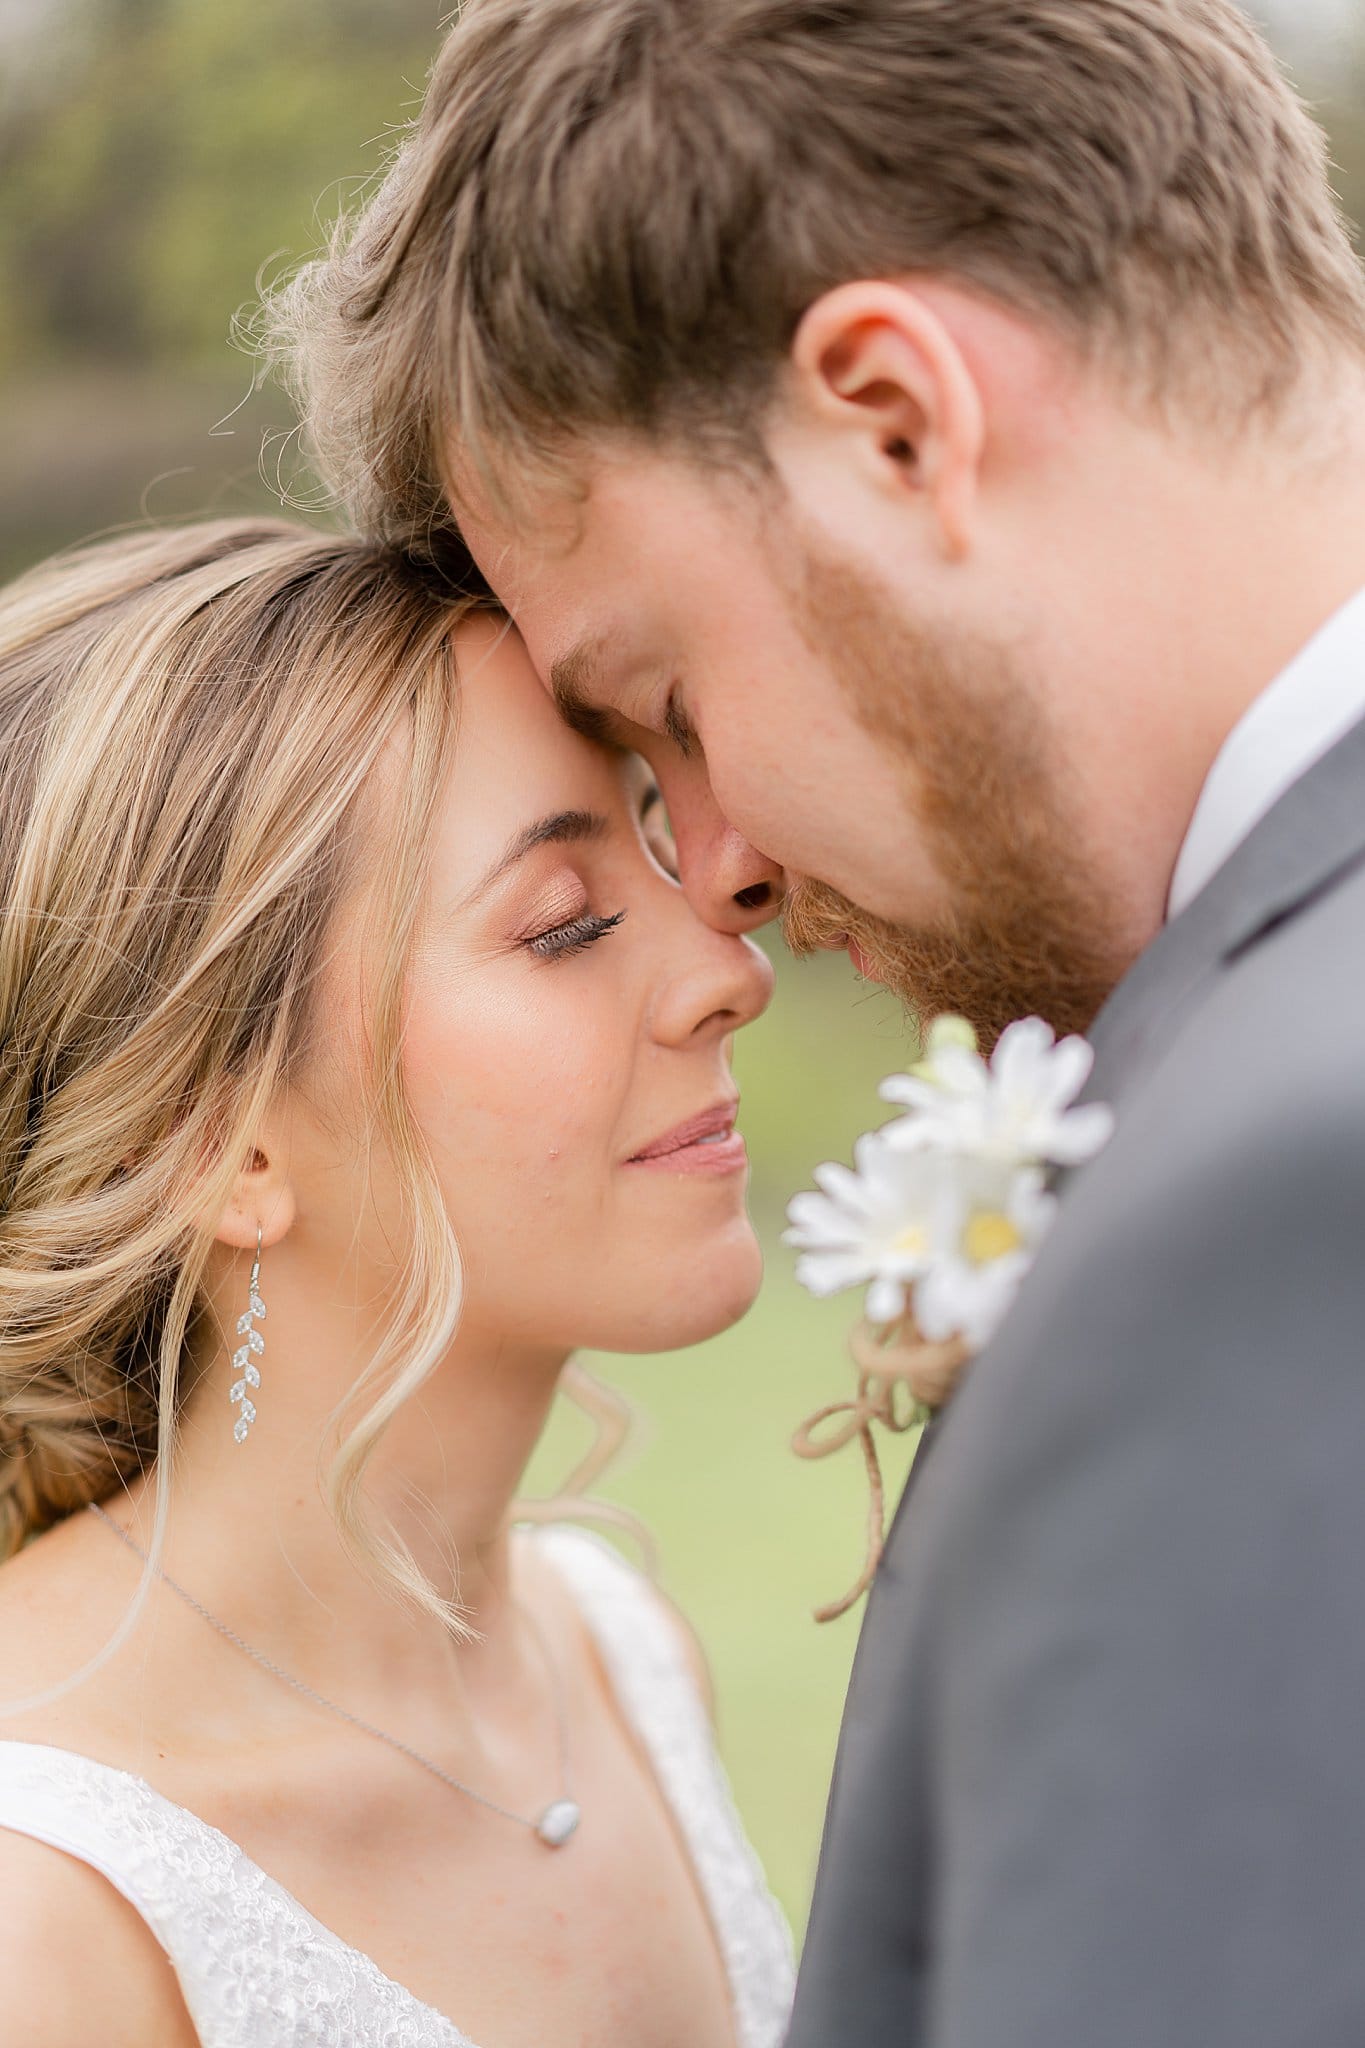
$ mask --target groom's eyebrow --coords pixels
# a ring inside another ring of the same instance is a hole
[[[596,843],[611,833],[610,821],[604,814],[573,810],[552,814],[531,824],[515,835],[502,854],[470,892],[467,901],[471,903],[483,895],[499,880],[529,854],[542,846]]]
[[[601,674],[601,643],[585,641],[554,661],[550,673],[551,692],[560,715],[572,729],[591,741],[612,746],[628,745],[626,722],[609,709],[593,701],[594,687]]]

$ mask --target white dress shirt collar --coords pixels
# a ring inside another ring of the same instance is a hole
[[[1254,702],[1234,728],[1213,763],[1177,861],[1168,901],[1168,916],[1174,918],[1186,908],[1285,793],[1365,716],[1365,594],[1363,590],[1336,614]]]

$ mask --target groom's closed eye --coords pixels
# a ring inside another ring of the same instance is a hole
[[[640,730],[647,730],[652,721],[646,716],[634,722],[616,709],[603,703],[604,687],[602,653],[598,644],[585,641],[554,661],[550,670],[550,687],[560,715],[572,729],[593,742],[629,749],[637,743]],[[698,733],[681,700],[679,684],[670,685],[661,713],[655,713],[658,729],[684,760],[694,758],[702,752]]]
[[[696,729],[681,702],[676,686],[669,694],[665,708],[662,723],[663,732],[684,759],[692,758],[701,752],[700,740]]]
[[[599,651],[592,643],[578,644],[570,653],[555,660],[550,669],[550,687],[558,711],[569,728],[595,743],[619,747],[627,746],[626,722],[610,709],[594,701],[600,666]]]

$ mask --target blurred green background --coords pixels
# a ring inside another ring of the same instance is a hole
[[[272,504],[262,443],[289,429],[280,397],[253,389],[252,362],[228,342],[234,315],[254,302],[258,276],[311,252],[338,208],[359,196],[417,102],[446,7],[433,0],[0,0],[0,573],[8,574],[53,547],[116,525]],[[725,1750],[745,1817],[795,1923],[804,1919],[856,1618],[817,1630],[809,1609],[848,1584],[860,1564],[864,1495],[856,1452],[823,1466],[798,1465],[785,1446],[795,1423],[848,1385],[842,1350],[848,1302],[815,1304],[796,1291],[779,1237],[785,1199],[880,1114],[874,1084],[909,1056],[904,1024],[890,1000],[860,988],[843,961],[781,962],[778,1003],[739,1050],[758,1221],[770,1253],[768,1286],[757,1310],[736,1332],[678,1358],[593,1362],[640,1407],[638,1442],[610,1485],[660,1536],[666,1583],[695,1619],[714,1661]],[[1271,29],[1319,104],[1332,134],[1348,209],[1365,215],[1365,0],[1261,0]],[[548,1442],[536,1473],[548,1486],[578,1445],[568,1420]],[[905,1447],[889,1461],[895,1487]]]

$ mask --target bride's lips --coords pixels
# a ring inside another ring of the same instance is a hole
[[[734,1129],[739,1102],[733,1097],[679,1125],[645,1147],[625,1162],[628,1167],[705,1176],[731,1174],[747,1167],[747,1152],[744,1140]]]

